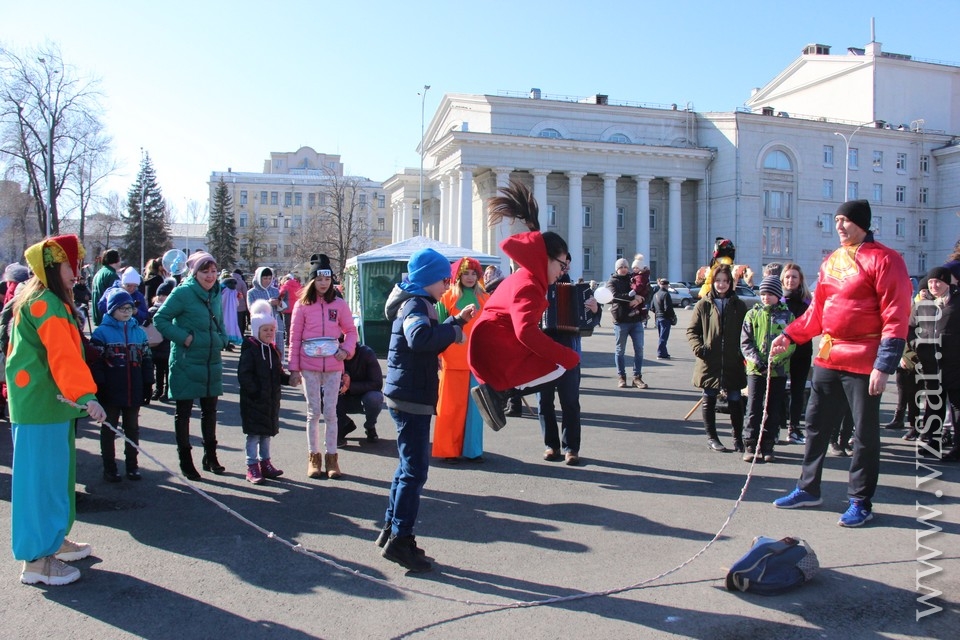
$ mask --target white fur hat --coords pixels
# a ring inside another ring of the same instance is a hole
[[[274,317],[272,306],[266,300],[256,300],[250,308],[251,320],[251,335],[255,338],[259,339],[259,331],[262,326],[268,325],[276,327],[277,323]]]

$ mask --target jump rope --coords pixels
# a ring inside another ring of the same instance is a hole
[[[584,592],[529,601],[497,602],[456,598],[397,584],[388,580],[366,574],[359,570],[345,566],[333,560],[277,535],[254,522],[209,494],[195,484],[167,466],[147,451],[129,439],[123,431],[105,421],[98,423],[107,427],[164,471],[203,498],[233,517],[271,540],[286,546],[289,550],[309,557],[346,574],[392,589],[449,602],[498,610],[528,608],[618,594],[642,588],[680,571],[703,555],[720,537],[731,522],[739,509],[749,486],[758,456],[753,456],[744,484],[733,506],[719,529],[708,542],[689,558],[673,567],[645,580],[607,590]],[[771,379],[769,373],[773,358],[768,355],[765,395],[761,425],[767,421]],[[77,404],[58,394],[58,400],[75,408],[85,411],[85,406]],[[755,451],[760,451],[763,435],[761,428]]]

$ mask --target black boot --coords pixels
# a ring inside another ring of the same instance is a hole
[[[191,448],[189,446],[185,448],[178,448],[181,473],[189,480],[200,480],[201,476],[194,465],[191,452]]]
[[[204,441],[203,445],[205,453],[202,458],[202,467],[205,471],[209,471],[217,475],[223,475],[225,471],[225,467],[220,464],[217,458],[217,441]]]
[[[734,440],[734,451],[743,453],[745,450],[743,439],[744,412],[742,400],[738,400],[734,402],[729,402],[729,408]],[[773,434],[768,434],[768,437],[774,437]],[[773,443],[768,443],[772,446]]]
[[[891,421],[882,425],[882,428],[899,430],[905,427],[904,423],[905,407],[898,405]]]
[[[728,451],[718,439],[716,428],[716,409],[717,397],[705,396],[702,401],[701,408],[702,417],[704,424],[706,434],[708,438],[708,445],[712,450],[720,452],[726,452]]]
[[[431,571],[432,565],[417,546],[413,535],[398,537],[390,535],[381,553],[383,557],[402,566],[411,572],[418,573]]]

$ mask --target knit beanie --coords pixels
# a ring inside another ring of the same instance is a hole
[[[863,230],[870,231],[872,214],[870,206],[867,200],[861,199],[844,202],[837,210],[836,215],[843,215]]]
[[[188,257],[186,263],[190,273],[190,275],[195,277],[198,272],[211,263],[217,264],[215,258],[207,252],[203,251],[196,251]]]
[[[414,253],[408,263],[408,281],[416,287],[422,289],[437,282],[450,277],[451,273],[451,266],[449,261],[437,251],[431,248],[425,248]]]
[[[24,282],[30,277],[29,268],[16,262],[8,265],[5,270],[3,276],[3,281],[20,283]]]
[[[173,278],[167,278],[159,285],[156,291],[156,295],[159,296],[165,295],[166,296],[170,295],[173,291],[177,284]]]
[[[136,270],[132,267],[128,267],[123,273],[121,277],[121,285],[137,285],[139,286],[142,280],[141,277]]]
[[[265,300],[256,300],[250,308],[251,320],[251,335],[255,338],[259,340],[259,331],[262,326],[271,326],[276,327],[277,323],[273,313],[273,307]]]
[[[326,254],[313,254],[311,257],[311,263],[309,279],[313,279],[319,276],[324,276],[334,278],[331,262]]]
[[[131,295],[121,288],[115,287],[108,290],[106,302],[107,306],[107,313],[111,314],[119,307],[125,305],[134,305],[134,301]]]
[[[619,258],[615,263],[615,271],[620,268],[630,268],[629,262],[623,258]]]
[[[941,266],[930,269],[926,276],[927,280],[932,279],[936,279],[950,285],[952,281],[952,273],[948,268]]]
[[[778,277],[774,275],[768,275],[763,278],[759,288],[760,293],[767,293],[772,294],[778,298],[781,298],[783,293],[781,283]]]

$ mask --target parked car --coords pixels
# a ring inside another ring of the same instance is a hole
[[[745,303],[748,309],[752,308],[756,304],[760,302],[759,294],[745,284],[741,283],[736,286],[735,292],[740,299]]]
[[[668,290],[670,293],[675,305],[684,308],[692,307],[696,301],[691,290],[687,284],[683,282],[670,282]]]

